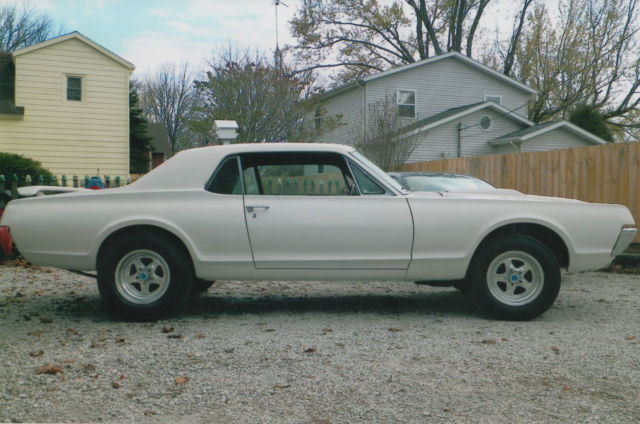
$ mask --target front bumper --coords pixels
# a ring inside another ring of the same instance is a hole
[[[622,253],[631,243],[635,238],[637,234],[637,228],[633,227],[628,227],[624,226],[621,230],[617,240],[612,251],[611,256],[614,257]]]

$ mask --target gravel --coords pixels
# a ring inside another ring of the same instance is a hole
[[[640,423],[640,276],[610,273],[585,273],[565,276],[559,298],[549,311],[531,322],[502,322],[489,319],[474,306],[472,299],[452,289],[427,287],[398,282],[289,283],[281,282],[217,282],[208,292],[192,300],[185,311],[171,319],[149,323],[130,323],[111,320],[103,311],[94,280],[59,270],[12,264],[0,266],[0,422],[135,422],[390,423]]]

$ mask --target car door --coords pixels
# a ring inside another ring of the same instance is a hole
[[[342,155],[335,153],[306,152],[302,153],[254,154],[242,156],[243,175],[246,193],[244,197],[245,216],[255,267],[265,269],[406,269],[410,261],[413,232],[413,224],[408,204],[405,198],[393,194],[358,167],[360,183],[354,177],[353,168]]]

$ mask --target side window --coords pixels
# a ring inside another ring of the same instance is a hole
[[[238,164],[238,160],[235,156],[226,160],[218,169],[208,186],[207,190],[214,193],[223,194],[231,194],[242,195],[242,186]]]
[[[307,152],[309,153],[277,153],[249,154],[242,156],[243,172],[245,183],[246,194],[327,196],[348,195],[353,185],[344,158],[339,154]]]
[[[354,175],[354,177],[360,189],[361,194],[365,195],[380,194],[385,194],[386,190],[382,187],[366,173],[360,168],[349,160],[349,164]]]

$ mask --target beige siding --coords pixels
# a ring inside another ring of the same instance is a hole
[[[19,120],[0,119],[0,151],[22,154],[39,161],[54,174],[72,176],[97,175],[120,176],[124,179],[129,173],[129,141],[128,94],[129,70],[92,47],[77,39],[73,38],[16,56],[16,105],[25,107],[24,118]],[[66,75],[82,77],[82,102],[66,101]]]

